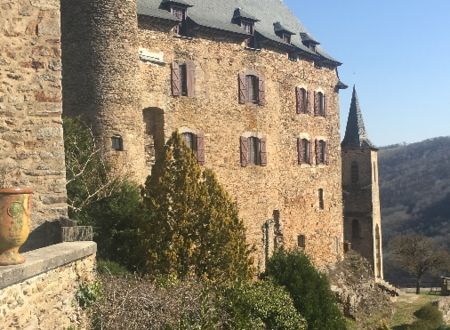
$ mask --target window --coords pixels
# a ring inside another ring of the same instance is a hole
[[[249,73],[245,74],[239,74],[239,103],[243,104],[250,103],[262,105],[266,104],[265,103],[265,81],[263,77],[259,76],[254,73]]]
[[[186,145],[191,149],[197,160],[200,165],[204,165],[205,163],[205,150],[204,135],[200,133],[199,134],[195,134],[190,132],[185,132],[187,133],[182,133],[181,135]]]
[[[314,114],[317,116],[321,116],[325,117],[326,115],[326,100],[325,95],[321,92],[317,92],[315,93],[314,108]]]
[[[111,137],[112,145],[112,149],[118,151],[123,151],[123,138],[119,135],[115,135]]]
[[[241,25],[248,34],[253,35],[254,33],[254,23],[250,21],[245,20],[241,20]]]
[[[321,140],[316,140],[316,162],[318,165],[321,164],[327,164],[328,162],[328,149],[327,144],[325,141]]]
[[[297,102],[296,104],[297,108],[297,112],[298,114],[303,113],[308,113],[308,94],[306,90],[307,89],[297,87],[296,90],[296,98]]]
[[[195,94],[195,64],[191,61],[186,61],[185,63],[181,63],[175,62],[172,63],[172,96],[184,96],[193,97]]]
[[[353,239],[357,239],[361,238],[361,230],[359,221],[356,219],[355,218],[352,222],[352,237]]]
[[[298,235],[297,240],[298,247],[302,249],[305,249],[306,245],[306,239],[305,235]]]
[[[259,86],[258,77],[257,77],[253,75],[247,75],[246,77],[247,97],[248,102],[254,103],[258,103]]]
[[[298,163],[301,164],[311,164],[311,144],[309,140],[305,138],[302,139],[300,138],[297,139],[298,159]]]
[[[355,161],[353,161],[351,165],[351,181],[354,185],[355,184],[359,182],[359,167],[357,162]]]
[[[291,42],[291,35],[287,33],[283,33],[282,36],[283,41],[290,44]]]
[[[319,203],[319,208],[322,210],[324,210],[324,191],[323,189],[319,189],[318,191]]]
[[[186,145],[194,152],[196,152],[197,148],[197,144],[196,137],[193,133],[183,133],[182,136]]]
[[[241,153],[241,166],[245,167],[249,165],[254,165],[267,166],[266,138],[259,138],[252,136],[250,137],[241,137],[240,141]]]
[[[174,30],[177,35],[185,35],[186,30],[185,25],[187,16],[187,12],[186,8],[175,6],[171,6],[170,10],[171,12],[180,22],[175,28]]]

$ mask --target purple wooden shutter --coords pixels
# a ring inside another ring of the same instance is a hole
[[[246,75],[242,73],[238,75],[239,95],[239,103],[241,104],[245,104],[247,101],[247,92]]]
[[[186,63],[187,83],[187,96],[191,97],[195,96],[195,63],[192,61],[187,61]]]
[[[200,165],[204,165],[205,163],[205,150],[204,135],[203,133],[199,133],[196,138],[197,138],[197,158],[198,162]]]
[[[308,140],[308,144],[309,152],[308,157],[309,157],[307,162],[311,165],[313,162],[313,149],[311,141]]]
[[[317,116],[319,115],[319,101],[318,92],[317,94],[314,90],[314,115]]]
[[[265,78],[260,76],[258,79],[259,86],[258,91],[259,91],[258,100],[258,104],[260,105],[264,105],[266,104],[266,100],[265,83]]]
[[[316,159],[316,164],[320,164],[320,145],[319,140],[315,140],[315,149],[316,153],[315,151]]]
[[[303,159],[304,151],[303,146],[303,142],[301,138],[297,138],[297,144],[298,160],[298,164],[303,164],[305,160]]]
[[[301,89],[298,87],[296,87],[296,110],[297,114],[303,113],[302,112],[303,108],[304,96]]]
[[[180,96],[181,94],[181,81],[180,68],[178,63],[174,62],[172,64],[172,82],[171,80],[172,86],[172,95],[175,96]]]
[[[266,166],[267,164],[267,147],[266,138],[261,138],[260,141],[260,165],[262,166]]]
[[[248,138],[244,137],[240,137],[240,142],[241,160],[241,165],[242,167],[246,167],[248,164],[248,156],[249,152],[248,147],[249,149],[248,142]]]

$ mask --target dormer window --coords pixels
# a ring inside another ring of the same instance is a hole
[[[291,42],[291,36],[295,34],[283,26],[280,22],[275,22],[274,25],[275,34],[279,37],[286,43],[290,44]]]
[[[178,36],[185,36],[187,31],[186,26],[186,21],[188,14],[187,8],[192,6],[184,0],[163,0],[161,7],[169,10],[172,15],[178,19],[179,23],[175,26],[174,31]]]
[[[304,45],[311,50],[315,52],[316,50],[317,45],[320,45],[320,43],[315,40],[307,33],[302,32],[300,34],[302,41],[303,45]]]
[[[241,26],[246,33],[251,36],[247,40],[246,38],[245,44],[246,46],[252,48],[256,48],[256,43],[254,35],[255,31],[255,23],[259,21],[259,20],[251,15],[240,8],[237,8],[234,13],[232,21],[233,23],[238,25]]]

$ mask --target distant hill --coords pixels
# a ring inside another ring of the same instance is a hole
[[[392,145],[381,149],[379,155],[381,203],[382,207],[383,233],[385,246],[386,278],[398,276],[390,262],[388,246],[391,238],[399,234],[410,231],[422,234],[431,237],[438,243],[447,246],[450,252],[450,137],[440,137],[413,144]]]

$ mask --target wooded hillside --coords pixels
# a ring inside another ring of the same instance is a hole
[[[381,149],[379,155],[381,200],[386,267],[385,272],[388,279],[393,275],[393,269],[389,262],[389,242],[392,237],[405,232],[414,232],[431,237],[438,243],[446,246],[450,251],[450,137],[441,137],[413,144],[389,146]]]

